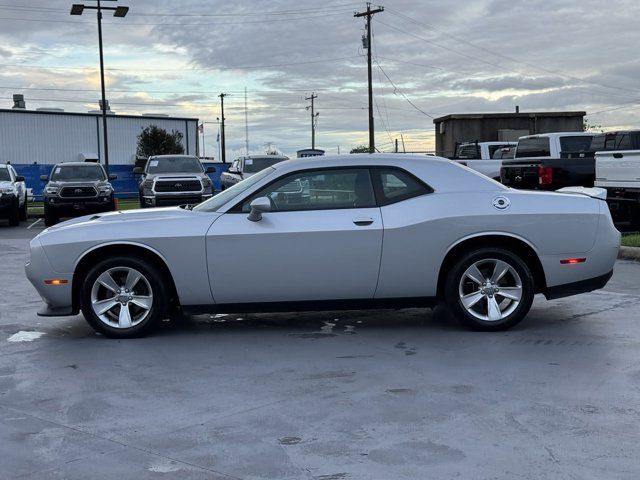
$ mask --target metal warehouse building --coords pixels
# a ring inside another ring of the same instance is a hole
[[[41,193],[43,185],[39,179],[39,175],[48,175],[53,165],[60,162],[78,161],[87,158],[97,158],[103,161],[103,140],[102,121],[100,112],[79,113],[67,112],[57,109],[44,109],[30,110],[15,108],[13,109],[0,109],[0,163],[10,162],[20,174],[26,178],[28,186],[36,196]],[[118,115],[111,113],[107,116],[110,172],[119,176],[113,183],[117,192],[121,194],[137,192],[137,181],[132,172],[136,157],[137,137],[142,129],[150,125],[155,125],[168,131],[176,130],[182,133],[185,153],[198,156],[198,135],[197,131],[198,119],[172,117],[156,114],[136,116],[130,115]]]
[[[436,155],[450,158],[454,155],[457,144],[462,142],[507,141],[517,141],[518,137],[522,136],[542,133],[583,131],[585,111],[539,112],[520,112],[518,108],[514,113],[506,113],[451,114],[434,119],[436,143]]]

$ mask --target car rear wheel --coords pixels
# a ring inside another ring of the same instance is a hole
[[[90,270],[83,281],[81,296],[82,311],[85,318],[94,329],[110,338],[127,338],[143,336],[153,330],[166,315],[168,294],[163,279],[163,273],[152,263],[144,259],[125,257],[114,257],[102,261]]]
[[[520,257],[509,251],[497,248],[480,248],[463,255],[455,264],[448,274],[445,287],[446,301],[449,309],[459,321],[475,330],[488,331],[497,331],[509,329],[519,323],[529,311],[534,297],[534,281],[530,270]]]

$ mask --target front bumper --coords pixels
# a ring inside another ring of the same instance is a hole
[[[165,194],[145,195],[142,196],[142,202],[144,207],[177,206],[187,204],[197,204],[209,199],[214,195],[212,194],[203,194],[199,193],[185,192],[186,193],[174,194]]]
[[[100,212],[111,209],[113,206],[113,195],[105,195],[88,199],[76,198],[78,199],[62,198],[55,196],[46,196],[45,201],[47,208],[55,211],[59,214],[77,215],[81,215],[89,213]]]
[[[45,307],[38,312],[38,316],[63,316],[77,314],[73,307],[72,284],[73,274],[55,272],[50,263],[38,238],[36,237],[30,242],[30,257],[25,266],[26,276],[37,291],[46,304]],[[56,285],[46,284],[44,281],[54,279],[66,280],[66,283]]]

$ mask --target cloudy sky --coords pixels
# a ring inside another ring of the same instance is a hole
[[[310,144],[310,118],[305,97],[315,91],[318,112],[317,146],[330,152],[343,151],[367,142],[366,58],[362,48],[363,19],[353,17],[353,11],[365,9],[364,2],[289,0],[172,0],[119,0],[131,10],[125,19],[104,16],[104,33],[108,94],[112,109],[118,113],[165,113],[198,118],[205,123],[206,154],[217,153],[216,135],[220,113],[218,93],[225,92],[228,156],[245,151],[244,88],[248,91],[249,140],[251,152],[262,152],[269,141],[288,155]],[[640,60],[638,56],[640,4],[637,0],[390,0],[383,3],[385,11],[374,17],[374,71],[376,142],[380,151],[391,150],[393,139],[403,137],[408,151],[433,150],[433,117],[452,113],[512,111],[519,104],[521,111],[556,110],[586,110],[589,122],[607,129],[640,127]],[[10,108],[12,93],[24,93],[28,108],[60,107],[71,112],[98,108],[99,88],[96,20],[91,11],[80,17],[69,15],[71,0],[4,1],[0,6],[0,106]]]

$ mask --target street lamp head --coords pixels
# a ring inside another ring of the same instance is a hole
[[[73,4],[71,8],[70,14],[73,15],[82,15],[84,9],[84,5],[82,4]]]
[[[126,16],[129,10],[129,6],[119,6],[115,8],[114,13],[114,17],[117,17],[122,18]]]

